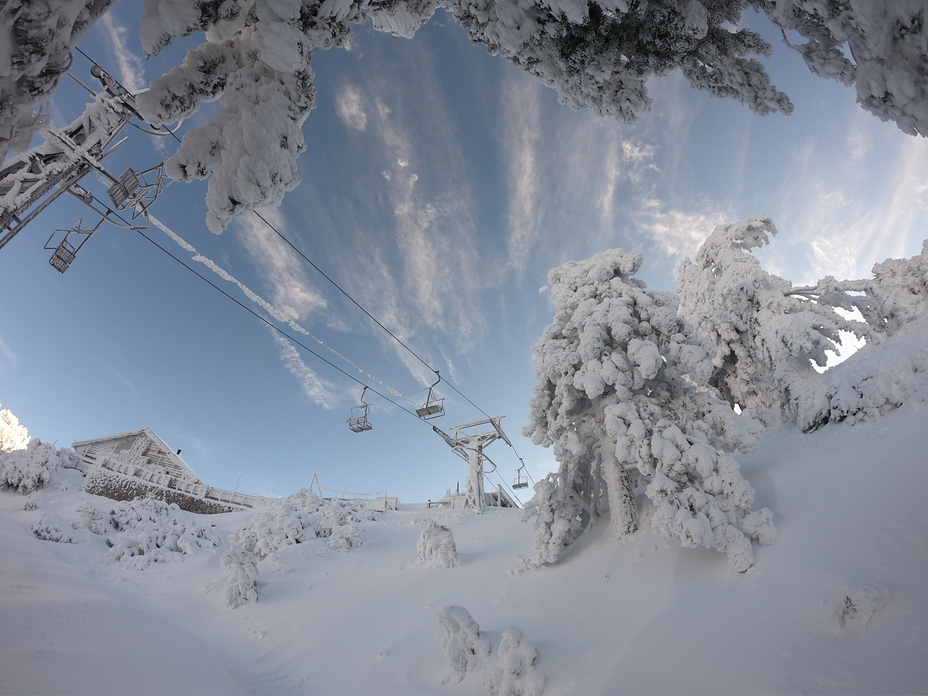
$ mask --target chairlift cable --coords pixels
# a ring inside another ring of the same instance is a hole
[[[360,385],[365,387],[372,392],[418,420],[414,413],[389,397],[370,387],[356,377],[324,357],[268,320],[217,285],[147,235],[141,230],[136,230],[141,236],[202,280],[239,306],[247,311],[271,328],[312,355]]]
[[[391,337],[427,368],[437,375],[437,371],[358,302],[311,260],[262,215],[253,209],[252,212],[272,230],[289,246],[311,266]],[[293,342],[363,386],[367,386],[359,380],[316,353],[295,339],[214,284],[174,255],[143,234],[141,230],[137,230],[140,234],[192,272]],[[492,417],[448,380],[442,380],[456,393],[488,419]],[[418,418],[414,413],[373,389],[370,390],[404,411]],[[93,64],[103,69],[104,68],[77,45],[73,48]],[[179,143],[183,143],[176,133],[179,127],[172,130],[162,127]],[[513,444],[509,442],[511,448],[524,468],[525,463]],[[392,392],[395,391],[410,403],[416,403],[389,387],[381,381],[376,380]],[[128,227],[132,226],[117,213],[113,213]],[[80,80],[74,79],[82,86],[86,87]],[[526,476],[528,472],[526,467]]]

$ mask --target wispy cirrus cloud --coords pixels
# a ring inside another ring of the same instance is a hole
[[[507,217],[509,226],[508,247],[509,264],[519,273],[525,270],[532,250],[541,232],[542,207],[542,170],[539,148],[542,131],[538,85],[521,75],[507,73],[507,82],[502,91],[503,130],[501,136],[506,157],[506,175],[509,192]]]
[[[336,98],[335,104],[337,115],[344,125],[364,132],[367,126],[367,115],[364,109],[364,100],[361,92],[355,85],[347,84],[342,86]]]
[[[844,136],[848,146],[836,155],[828,151],[822,142],[810,137],[794,158],[794,176],[784,183],[781,194],[784,203],[781,213],[774,218],[783,237],[769,252],[771,270],[802,284],[814,282],[827,275],[843,278],[868,278],[873,264],[888,257],[897,258],[917,253],[921,242],[928,234],[921,224],[928,209],[928,143],[922,138],[903,137],[858,108],[849,117]],[[796,271],[796,257],[801,253],[805,262]]]
[[[18,366],[19,362],[18,358],[1,336],[0,338],[0,356],[7,365],[14,368]]]
[[[325,299],[306,277],[306,264],[276,232],[255,215],[245,215],[237,220],[238,239],[254,262],[263,281],[270,288],[271,302],[291,319],[298,320],[326,307]],[[285,232],[286,224],[278,209],[266,210],[260,212],[277,230]]]
[[[277,332],[272,330],[271,335],[279,350],[281,359],[299,384],[305,396],[328,411],[338,407],[340,400],[340,392],[332,383],[320,377],[310,368],[306,365],[296,348],[285,338]]]
[[[148,83],[145,77],[145,67],[142,58],[131,50],[128,43],[128,31],[126,27],[118,23],[111,11],[101,16],[100,23],[110,43],[112,53],[119,71],[119,81],[131,92],[136,92],[145,88]]]

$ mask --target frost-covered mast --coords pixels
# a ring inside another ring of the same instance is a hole
[[[95,64],[90,72],[104,87],[98,94],[79,81],[95,98],[81,116],[68,126],[59,129],[49,125],[44,129],[45,143],[7,160],[0,169],[0,250],[39,214],[64,193],[75,196],[103,219],[122,227],[132,229],[146,229],[149,225],[144,216],[142,224],[126,223],[91,193],[77,183],[91,172],[107,185],[109,197],[116,210],[131,210],[133,220],[143,215],[163,187],[161,166],[141,172],[129,168],[119,178],[107,171],[102,163],[128,139],[113,142],[124,127],[140,116],[137,110],[134,96],[101,68]],[[65,231],[65,236],[56,246],[50,262],[58,271],[65,272],[82,244],[100,225],[90,230],[81,230],[79,222],[74,229]],[[85,239],[75,247],[69,240],[70,234],[85,235]],[[155,132],[143,129],[153,135],[170,135],[170,132]],[[145,175],[153,172],[153,183],[145,181]]]
[[[444,439],[457,455],[469,463],[469,470],[465,501],[465,508],[475,508],[479,514],[485,509],[486,503],[484,488],[483,449],[497,439],[501,439],[511,447],[511,443],[500,426],[500,421],[504,416],[481,421],[459,426],[453,427],[453,438],[434,425],[432,429]],[[492,431],[466,433],[462,431],[490,424],[494,427]]]

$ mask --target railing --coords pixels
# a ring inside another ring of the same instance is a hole
[[[91,445],[80,453],[80,460],[86,473],[92,467],[98,466],[111,472],[143,481],[199,498],[241,508],[252,508],[265,498],[212,487],[205,484],[198,484],[161,473],[153,469],[122,462],[112,456],[115,449]]]

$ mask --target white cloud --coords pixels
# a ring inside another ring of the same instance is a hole
[[[128,45],[128,32],[126,28],[116,22],[111,11],[101,16],[100,23],[110,42],[112,51],[118,67],[120,83],[131,92],[136,92],[145,88],[148,83],[145,77],[144,63],[141,57],[132,51]]]
[[[18,359],[16,355],[3,340],[0,336],[0,355],[9,366],[13,367],[17,367],[19,363]]]
[[[271,330],[271,334],[280,351],[280,356],[287,368],[296,379],[305,395],[312,401],[327,410],[332,410],[338,406],[338,392],[333,384],[319,377],[312,369],[307,366],[294,346],[276,331]]]
[[[541,87],[533,80],[523,75],[507,72],[507,83],[503,87],[503,148],[506,155],[507,176],[509,192],[508,214],[509,234],[508,247],[510,264],[519,274],[525,270],[532,249],[537,242],[541,230],[540,189],[541,167],[539,161],[539,141],[541,137],[541,121],[538,91]]]
[[[345,126],[363,131],[367,128],[367,115],[363,108],[363,97],[359,89],[351,85],[345,85],[341,90],[336,98],[336,111],[340,119]]]
[[[272,303],[290,319],[296,320],[307,317],[311,312],[324,309],[326,304],[320,292],[310,284],[305,275],[306,263],[267,225],[255,215],[246,215],[237,219],[238,238],[256,265],[263,280],[271,291]],[[260,211],[262,215],[277,229],[285,233],[285,223],[278,209]]]

